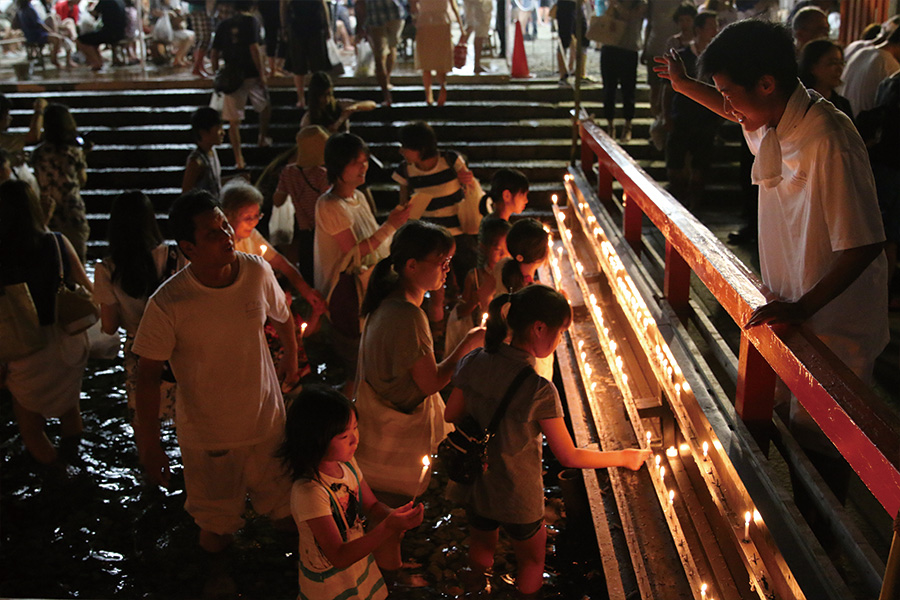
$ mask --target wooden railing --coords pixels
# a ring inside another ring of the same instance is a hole
[[[801,327],[764,325],[742,330],[735,407],[742,419],[750,426],[772,423],[776,378],[784,382],[889,514],[895,516],[900,508],[900,420],[816,336]],[[580,125],[582,170],[589,174],[598,163],[597,192],[600,201],[612,200],[614,179],[622,185],[624,205],[623,235],[635,252],[641,251],[642,219],[645,215],[666,238],[663,294],[675,312],[685,318],[689,310],[690,274],[695,273],[739,326],[745,324],[753,309],[765,302],[767,291],[761,281],[688,211],[646,174],[641,167],[592,121],[582,121]]]

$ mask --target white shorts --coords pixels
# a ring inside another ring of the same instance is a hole
[[[244,117],[244,108],[249,100],[254,110],[259,113],[266,109],[270,103],[268,89],[262,85],[259,78],[245,79],[240,88],[234,92],[224,95],[222,114],[223,121],[242,121]]]
[[[473,28],[475,37],[481,38],[485,38],[489,36],[492,28],[492,18],[493,2],[490,0],[465,0],[464,4],[465,10],[465,16],[467,24]]]
[[[279,459],[274,456],[283,439],[280,434],[256,445],[216,451],[181,447],[186,493],[185,508],[201,529],[221,535],[232,534],[243,527],[246,498],[249,493],[255,511],[276,520],[290,516],[290,492],[292,484]]]

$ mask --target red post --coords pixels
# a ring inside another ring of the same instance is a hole
[[[641,247],[642,225],[643,213],[638,203],[631,200],[624,194],[623,233],[624,237],[636,254],[640,254]],[[603,171],[601,162],[601,172]],[[610,178],[610,188],[611,186],[611,176]]]
[[[579,124],[579,130],[581,141],[581,164],[582,172],[587,175],[592,172],[593,165],[596,161],[596,156],[590,145],[589,136],[585,136],[585,132],[583,124]]]
[[[768,450],[769,433],[772,428],[772,420],[776,379],[775,373],[766,360],[759,352],[746,335],[742,334],[740,342],[740,353],[735,405],[736,411],[764,451]]]
[[[604,165],[602,161],[598,161],[597,188],[598,197],[602,202],[607,203],[611,202],[613,195],[612,190],[614,178],[610,170]]]
[[[665,250],[665,266],[663,292],[668,302],[675,312],[683,320],[687,317],[689,305],[690,283],[691,269],[667,238]]]

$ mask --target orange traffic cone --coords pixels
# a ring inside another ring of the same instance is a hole
[[[511,78],[529,78],[530,76],[528,64],[524,46],[524,41],[521,23],[516,21],[514,48],[511,69]]]

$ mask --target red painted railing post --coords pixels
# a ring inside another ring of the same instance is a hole
[[[604,164],[601,159],[598,162],[597,185],[597,193],[600,200],[605,203],[609,203],[613,197],[613,193],[612,191],[614,178],[611,172]]]
[[[640,254],[641,246],[642,227],[643,213],[638,203],[631,200],[623,193],[624,208],[623,221],[623,234],[625,239],[636,254]]]
[[[767,451],[772,422],[774,403],[775,387],[777,379],[774,371],[745,334],[741,335],[735,409],[763,450]]]
[[[587,175],[592,172],[594,163],[596,162],[596,156],[590,144],[590,137],[586,135],[584,124],[580,122],[579,127],[581,146],[581,168],[583,173]]]
[[[683,321],[688,315],[691,270],[687,263],[667,239],[665,249],[665,266],[663,292],[668,302],[675,312]]]

